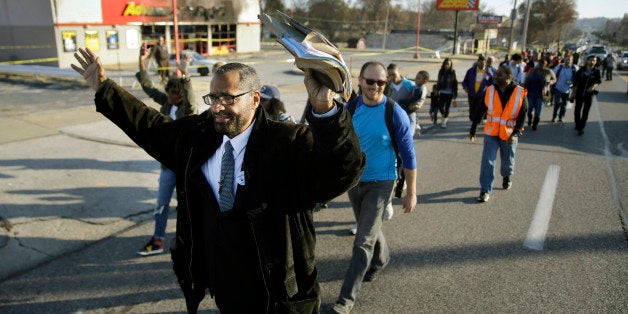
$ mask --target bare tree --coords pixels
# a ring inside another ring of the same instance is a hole
[[[611,19],[607,20],[604,29],[602,33],[605,39],[614,44],[619,45],[624,45],[628,44],[628,37],[626,33],[628,29],[628,14],[624,14],[623,18],[621,20],[617,19]]]
[[[333,42],[339,40],[342,34],[349,9],[347,5],[343,1],[331,0],[315,0],[310,1],[309,10],[309,22],[311,26],[326,35],[329,40]]]
[[[574,0],[537,0],[531,4],[528,26],[527,41],[533,44],[539,45],[549,49],[554,42],[558,48],[562,40],[564,39],[564,35],[568,27],[572,25],[576,20],[578,16],[576,9],[576,5]],[[521,16],[525,16],[525,2],[519,7],[518,11]]]
[[[265,13],[271,13],[276,11],[277,10],[282,12],[286,11],[282,1],[280,0],[263,0],[259,3],[261,4],[262,12]]]

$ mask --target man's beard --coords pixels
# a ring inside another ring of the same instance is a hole
[[[251,111],[243,112],[237,116],[230,112],[223,110],[216,115],[226,116],[228,119],[227,123],[217,122],[214,116],[214,120],[215,130],[220,134],[226,135],[230,138],[237,136],[241,131],[245,129],[248,115]]]

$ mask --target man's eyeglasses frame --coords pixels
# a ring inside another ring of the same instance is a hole
[[[207,105],[212,106],[217,105],[215,104],[219,103],[224,106],[228,106],[232,105],[236,102],[238,98],[247,94],[255,90],[249,90],[249,91],[241,93],[236,95],[232,95],[227,93],[224,93],[220,95],[215,95],[210,93],[202,96],[203,100]]]

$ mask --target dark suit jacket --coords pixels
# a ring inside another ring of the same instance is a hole
[[[315,236],[312,212],[315,203],[327,202],[356,184],[366,163],[347,113],[341,104],[337,104],[339,113],[331,117],[318,119],[308,115],[309,125],[289,124],[268,120],[260,106],[256,113],[254,125],[246,148],[242,169],[245,175],[245,184],[238,186],[233,210],[221,214],[217,200],[200,168],[222,143],[222,135],[216,132],[210,111],[173,121],[146,106],[111,80],[106,80],[96,94],[97,110],[114,122],[148,153],[176,173],[178,202],[176,247],[172,250],[173,266],[188,304],[188,310],[194,312],[207,287],[223,313],[252,313],[317,312],[320,303],[314,255],[315,249]]]

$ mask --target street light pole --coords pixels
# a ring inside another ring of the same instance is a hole
[[[418,7],[417,20],[417,24],[416,41],[414,58],[417,59],[419,58],[419,45],[420,27],[421,7],[421,0],[418,0]]]
[[[511,25],[510,36],[508,46],[508,55],[511,55],[512,47],[514,36],[514,22],[516,14],[515,15],[516,10],[517,0],[514,1],[514,6],[511,12],[511,17],[510,15],[511,21]]]
[[[178,22],[177,4],[177,0],[172,0],[173,8],[173,19],[175,48],[175,53],[176,63],[179,64],[180,62],[179,43]],[[176,72],[177,70],[178,72],[178,66],[177,68]]]
[[[388,3],[387,6],[385,21],[383,37],[382,49],[384,50],[386,49],[386,45],[387,27],[389,15],[389,10],[390,6]]]
[[[455,24],[454,31],[453,50],[452,55],[457,55],[458,36],[458,24],[459,10],[456,10],[455,13]]]
[[[522,52],[526,50],[527,32],[529,20],[530,10],[531,4],[531,0],[525,0],[527,1],[526,6],[526,11],[524,25],[522,43]]]

